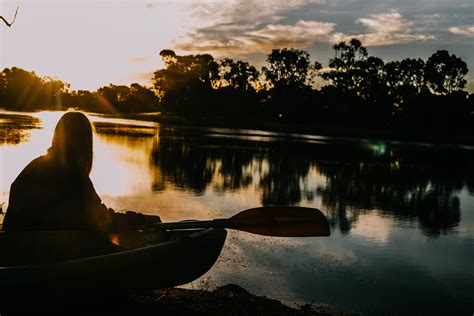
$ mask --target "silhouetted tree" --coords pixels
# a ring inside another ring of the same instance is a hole
[[[102,87],[97,90],[98,94],[102,97],[106,99],[111,105],[116,106],[126,101],[130,93],[130,88],[126,86],[122,85],[118,86],[117,85],[109,84],[108,86]]]
[[[319,62],[311,63],[308,52],[301,50],[291,48],[291,49],[284,48],[272,50],[272,53],[268,55],[267,59],[268,67],[263,67],[263,72],[267,80],[276,88],[289,87],[297,87],[299,88],[311,85],[315,76],[315,71],[321,69],[321,65]]]
[[[425,75],[424,71],[425,63],[422,59],[412,59],[408,58],[401,61],[394,61],[390,62],[385,65],[385,80],[388,87],[388,93],[396,106],[401,106],[408,101],[413,100],[413,98],[422,92],[426,87],[426,83],[424,79]]]
[[[247,91],[254,88],[257,84],[260,75],[257,69],[253,66],[246,62],[240,61],[235,61],[228,58],[224,58],[219,65],[219,74],[220,78],[218,86],[221,87],[231,87],[237,90],[243,91]]]
[[[429,86],[435,93],[446,94],[463,89],[467,82],[464,77],[468,72],[467,64],[460,58],[455,55],[450,55],[448,51],[444,50],[439,50],[431,55],[426,63],[425,70],[425,79]]]
[[[371,56],[366,59],[358,62],[358,66],[360,69],[359,77],[360,75],[360,81],[358,84],[358,94],[364,99],[368,102],[373,103],[377,103],[378,99],[382,97],[386,92],[385,76],[384,67],[384,62],[380,58]]]
[[[321,69],[321,65],[318,61],[311,63],[308,52],[302,50],[285,48],[283,49],[275,49],[268,55],[267,60],[268,66],[262,69],[265,78],[269,84],[266,91],[262,91],[261,98],[262,111],[266,119],[275,120],[282,122],[299,122],[303,121],[308,122],[313,119],[303,114],[311,112],[312,102],[312,84],[317,71]]]
[[[406,59],[384,63],[379,57],[369,56],[367,49],[356,39],[334,45],[335,56],[329,60],[329,70],[320,74],[329,84],[316,91],[313,86],[315,75],[322,69],[319,62],[311,62],[309,53],[303,50],[287,48],[273,50],[267,57],[267,65],[262,68],[262,79],[258,70],[247,62],[225,58],[218,63],[210,54],[189,55],[181,56],[168,48],[160,52],[166,68],[154,72],[152,89],[135,84],[129,85],[111,85],[99,88],[97,92],[69,91],[69,85],[57,79],[46,77],[38,77],[35,73],[18,68],[5,69],[0,74],[0,106],[14,110],[64,109],[71,107],[97,112],[128,113],[157,111],[168,112],[183,116],[197,124],[224,124],[238,126],[255,126],[255,119],[283,123],[338,125],[364,127],[369,125],[386,129],[395,128],[399,130],[408,127],[413,135],[444,137],[455,135],[463,137],[473,131],[473,99],[464,90],[468,70],[465,62],[443,50],[437,51],[426,62],[421,59]]]
[[[162,50],[160,53],[165,64],[165,69],[157,70],[154,74],[153,81],[155,88],[162,96],[163,105],[167,111],[182,113],[193,113],[198,114],[205,108],[209,101],[213,83],[218,79],[218,65],[210,54],[178,56],[171,50]]]
[[[322,73],[321,75],[323,79],[327,80],[337,88],[344,92],[351,91],[357,91],[363,79],[363,68],[364,62],[367,61],[368,55],[367,49],[363,47],[360,41],[356,39],[352,39],[348,44],[344,41],[334,45],[333,48],[335,51],[335,57],[330,59],[329,63],[330,71]]]
[[[62,99],[64,104],[66,108],[72,107],[73,108],[77,108],[85,111],[101,113],[113,113],[114,111],[112,107],[109,103],[104,101],[97,92],[92,92],[85,90],[79,90],[75,91],[71,91],[68,93],[63,95]]]
[[[97,92],[106,102],[113,112],[126,113],[151,112],[157,111],[159,101],[154,92],[134,82],[130,87],[122,85],[118,86],[111,84],[108,86],[99,88]]]
[[[30,72],[16,67],[3,69],[0,79],[0,100],[1,104],[12,110],[22,110],[27,111],[45,109],[53,109],[62,110],[64,107],[61,100],[61,96],[68,91],[69,84],[50,77],[38,77],[35,72]]]
[[[208,54],[196,55],[190,55],[180,56],[176,55],[174,51],[170,50],[162,50],[160,54],[167,68],[156,71],[153,78],[155,86],[158,89],[166,91],[178,86],[186,84],[193,81],[197,81],[211,86],[211,82],[218,79],[218,65],[214,60],[212,56]]]

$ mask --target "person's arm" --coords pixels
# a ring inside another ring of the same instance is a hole
[[[115,212],[113,209],[108,208],[104,205],[93,187],[92,183],[90,181],[90,187],[91,193],[89,212],[90,223],[94,230],[98,230],[103,232],[135,230],[152,226],[154,223],[161,222],[160,216],[146,215],[131,211],[124,213]]]
[[[115,227],[114,227],[116,231],[120,231],[135,230],[148,227],[152,227],[152,224],[162,222],[159,216],[150,215],[146,215],[132,211],[128,211],[125,213],[114,213],[114,223]]]

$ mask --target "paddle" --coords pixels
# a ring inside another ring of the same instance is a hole
[[[244,231],[256,234],[270,236],[293,237],[330,236],[330,230],[328,222],[326,218],[320,210],[312,208],[300,207],[259,207],[243,211],[229,218],[204,221],[189,221],[160,223],[154,224],[158,228],[169,230],[207,228],[227,228]]]

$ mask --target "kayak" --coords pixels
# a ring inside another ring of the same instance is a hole
[[[210,269],[218,258],[226,238],[226,229],[209,229],[173,231],[132,231],[111,235],[106,237],[83,231],[15,232],[0,232],[0,297],[20,295],[54,294],[81,293],[98,293],[112,295],[129,292],[177,286],[188,283],[200,277]]]

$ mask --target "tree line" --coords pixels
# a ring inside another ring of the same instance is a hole
[[[151,88],[134,83],[129,86],[111,84],[94,91],[70,91],[70,85],[54,78],[38,76],[33,72],[14,67],[5,69],[0,74],[0,107],[12,110],[29,111],[33,110],[78,108],[86,111],[120,113],[160,112],[185,117],[189,120],[216,119],[239,122],[251,119],[293,124],[306,124],[384,127],[408,126],[417,127],[422,121],[424,125],[446,129],[473,126],[474,95],[465,91],[468,68],[463,60],[445,50],[438,50],[427,59],[413,58],[386,62],[375,56],[371,56],[358,39],[333,45],[334,57],[329,60],[329,66],[324,69],[319,61],[312,61],[307,51],[291,48],[275,49],[267,56],[266,65],[259,70],[248,62],[226,58],[216,61],[211,54],[179,55],[168,49],[160,51],[165,67],[154,72]],[[315,81],[318,76],[326,84],[320,88],[315,88]]]

